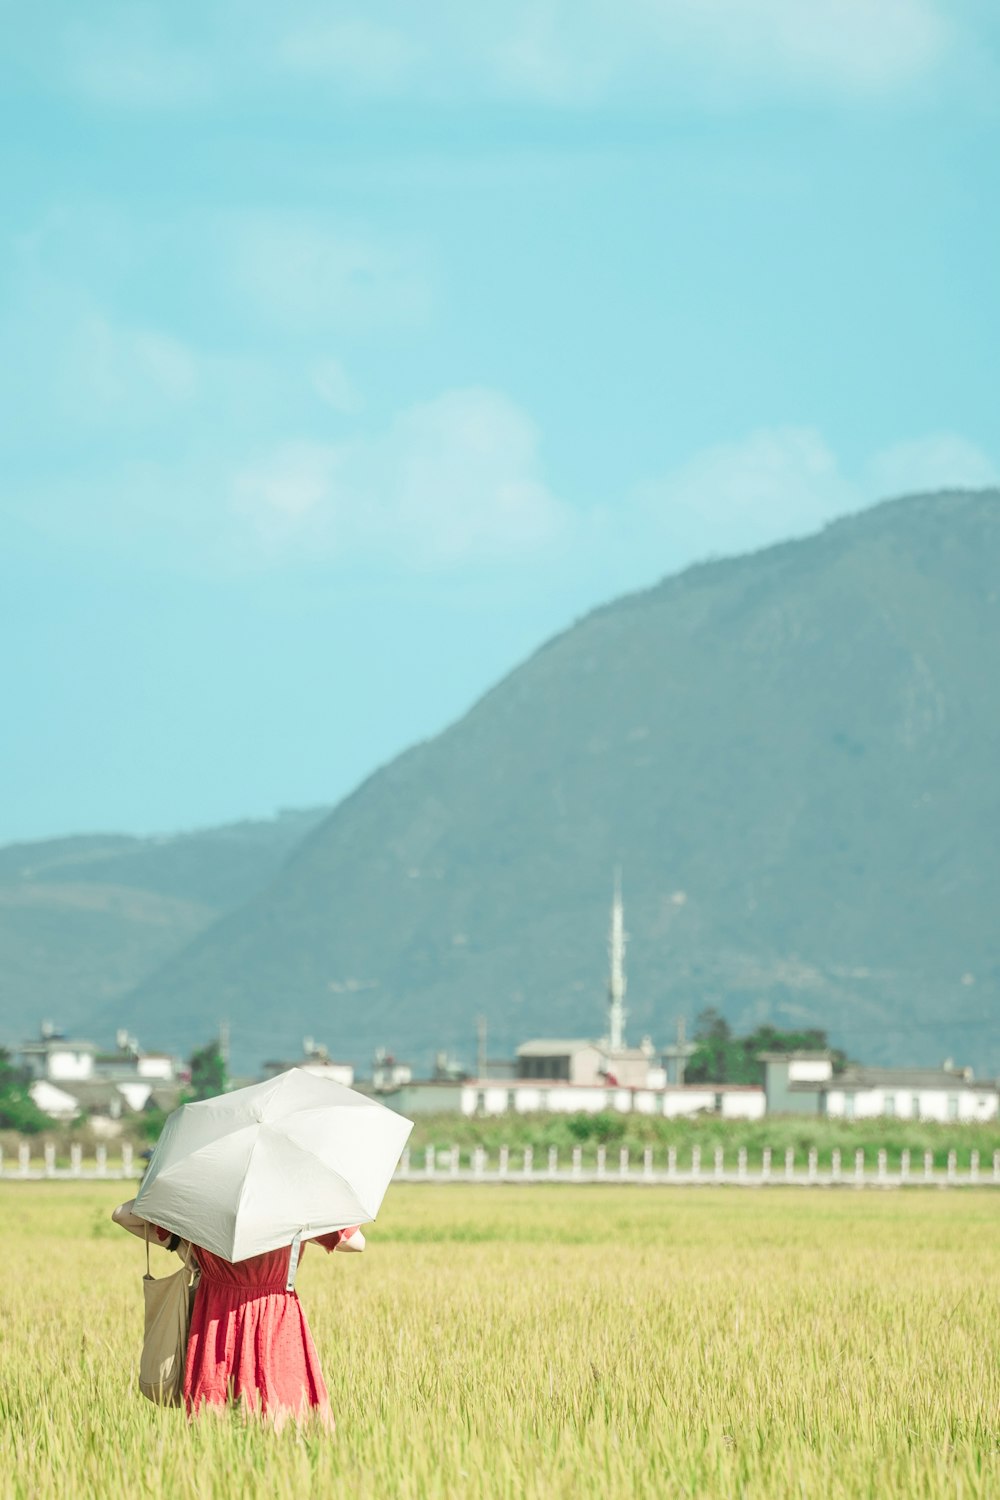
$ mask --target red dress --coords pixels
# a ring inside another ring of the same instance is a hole
[[[242,1401],[253,1411],[273,1417],[302,1416],[313,1410],[328,1423],[331,1419],[329,1400],[316,1351],[297,1293],[285,1291],[289,1261],[288,1246],[234,1264],[198,1246],[192,1247],[201,1271],[190,1324],[184,1386],[185,1402],[189,1413]],[[339,1240],[351,1230],[326,1234],[313,1241],[331,1252]],[[157,1233],[168,1239],[170,1233],[158,1229]]]

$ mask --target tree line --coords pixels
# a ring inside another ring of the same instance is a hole
[[[826,1031],[818,1028],[791,1030],[763,1024],[743,1036],[735,1035],[726,1019],[712,1006],[702,1011],[697,1018],[692,1039],[695,1048],[685,1066],[685,1081],[691,1083],[764,1084],[764,1064],[758,1059],[763,1052],[829,1051],[832,1055],[834,1072],[843,1071],[848,1059],[841,1049],[830,1048]]]

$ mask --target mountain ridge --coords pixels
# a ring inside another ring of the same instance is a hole
[[[1000,1066],[992,1019],[1000,996],[1000,965],[989,935],[1000,886],[1000,865],[987,830],[996,826],[1000,715],[988,685],[1000,677],[1000,495],[988,490],[896,498],[804,537],[736,558],[707,561],[598,607],[543,644],[446,729],[372,773],[298,844],[258,893],[202,930],[118,1004],[130,1024],[175,1046],[224,1015],[248,1061],[292,1053],[307,1031],[362,1065],[375,1044],[410,1053],[419,1066],[440,1046],[471,1056],[476,1015],[487,1015],[495,1053],[534,1033],[598,1034],[603,1028],[604,942],[612,866],[623,864],[630,943],[632,1039],[646,1030],[667,1041],[676,1018],[715,1004],[735,1024],[820,1024],[850,1053],[871,1062],[936,1060],[945,1052]]]
[[[94,833],[0,845],[0,1039],[16,1042],[46,1018],[68,1026],[90,1026],[94,1018],[223,912],[246,901],[325,810],[285,810],[272,819],[245,820],[209,829],[149,837]]]

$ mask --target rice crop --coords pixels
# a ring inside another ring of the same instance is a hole
[[[135,1384],[141,1329],[142,1245],[110,1224],[116,1183],[0,1183],[0,1496],[28,1500],[70,1496],[287,1497],[349,1493],[355,1497],[735,1496],[766,1500],[777,1497],[990,1496],[1000,1493],[1000,1275],[996,1198],[986,1192],[737,1191],[626,1187],[392,1187],[363,1257],[305,1255],[298,1285],[322,1358],[338,1423],[335,1436],[309,1426],[276,1431],[235,1415],[195,1421],[143,1401]],[[157,1275],[174,1268],[177,1258],[155,1250]]]

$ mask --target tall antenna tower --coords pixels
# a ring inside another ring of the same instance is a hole
[[[627,1013],[624,1004],[626,988],[625,965],[625,950],[627,935],[624,930],[623,905],[621,891],[621,867],[616,867],[609,939],[609,955],[610,965],[608,994],[609,1034],[609,1046],[612,1053],[621,1051],[624,1047],[624,1032]]]

